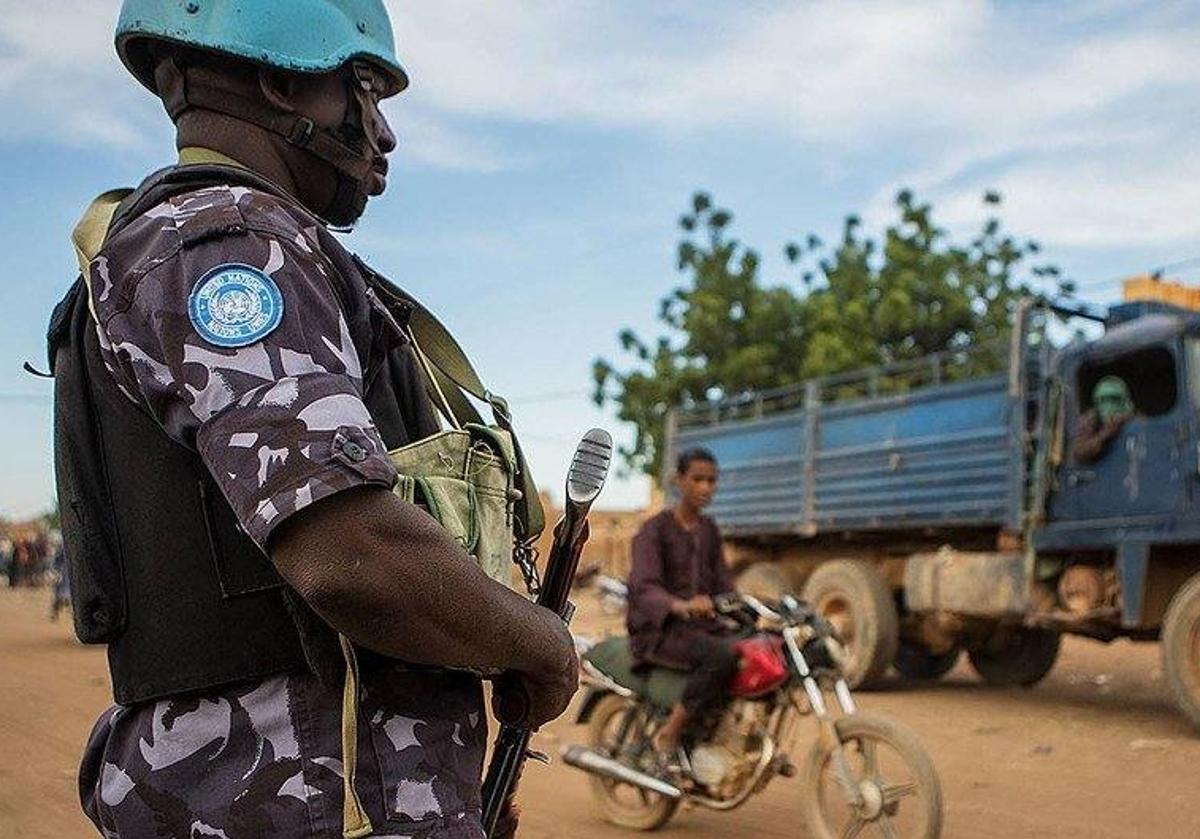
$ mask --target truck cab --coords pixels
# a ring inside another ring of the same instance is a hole
[[[1064,455],[1050,501],[1046,526],[1037,541],[1048,549],[1058,544],[1113,547],[1138,532],[1156,540],[1200,524],[1200,509],[1197,504],[1196,420],[1200,387],[1200,338],[1194,318],[1181,314],[1155,313],[1121,322],[1096,341],[1062,351],[1055,373],[1062,384],[1062,427],[1055,432],[1064,436]],[[1098,382],[1115,378],[1127,384],[1134,411],[1095,458],[1080,454],[1080,439],[1097,421],[1092,399]]]

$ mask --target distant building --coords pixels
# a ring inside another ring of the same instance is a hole
[[[580,570],[598,565],[602,573],[622,579],[626,578],[630,568],[632,539],[643,522],[659,508],[657,504],[648,509],[625,511],[594,509],[589,517],[590,537],[580,562]],[[554,505],[544,490],[541,495],[547,518],[547,527],[537,546],[544,561],[551,547],[553,526],[562,510]]]
[[[1126,302],[1139,302],[1146,301],[1167,303],[1187,309],[1200,310],[1200,287],[1185,284],[1177,280],[1163,278],[1156,275],[1141,275],[1126,279],[1123,283],[1123,297]]]

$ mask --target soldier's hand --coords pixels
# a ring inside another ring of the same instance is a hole
[[[579,664],[573,640],[566,626],[557,616],[547,612],[546,639],[540,646],[542,653],[539,665],[525,672],[510,672],[495,680],[493,687],[493,710],[497,718],[503,723],[528,725],[535,729],[562,715],[578,687]]]
[[[495,829],[491,835],[491,839],[513,839],[516,835],[521,813],[519,807],[511,801],[506,801],[503,809],[499,815]]]

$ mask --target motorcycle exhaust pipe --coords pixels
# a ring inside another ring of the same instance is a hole
[[[591,749],[580,745],[572,745],[564,748],[561,754],[563,761],[567,764],[588,772],[633,785],[672,799],[680,799],[683,795],[681,790],[668,782],[631,768],[602,755]]]

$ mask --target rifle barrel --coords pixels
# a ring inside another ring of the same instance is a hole
[[[537,603],[568,622],[570,617],[569,594],[583,549],[588,537],[587,516],[591,506],[604,484],[612,454],[612,437],[603,429],[591,429],[579,444],[568,473],[564,514],[554,529],[554,538]],[[500,816],[514,800],[533,731],[527,724],[505,725],[501,726],[482,789],[484,830],[489,838],[493,836]]]

